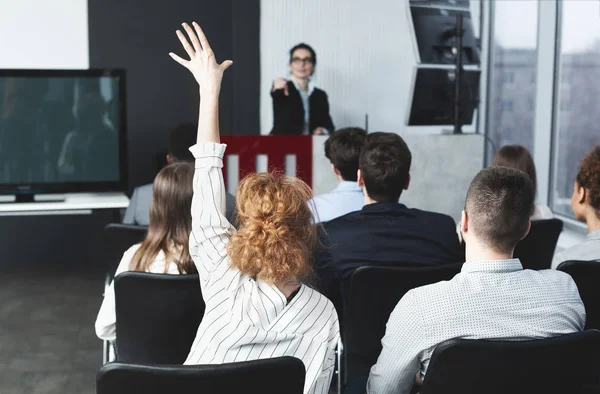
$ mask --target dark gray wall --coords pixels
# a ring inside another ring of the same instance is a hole
[[[123,67],[127,72],[127,97],[129,190],[140,184],[151,182],[157,170],[157,158],[166,151],[167,131],[181,122],[197,122],[198,108],[198,87],[190,73],[167,56],[172,51],[181,55],[185,54],[175,34],[182,22],[198,22],[203,28],[219,61],[232,58],[235,64],[226,74],[222,86],[220,120],[223,134],[259,134],[259,42],[260,0],[239,1],[231,0],[148,0],[141,2],[134,0],[89,0],[89,12],[90,68]]]

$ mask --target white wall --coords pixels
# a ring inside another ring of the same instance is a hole
[[[85,69],[89,67],[88,18],[88,0],[0,0],[0,68],[54,69],[63,68]]]
[[[332,117],[336,128],[348,126],[364,126],[365,113],[369,113],[369,129],[399,132],[403,124],[410,93],[411,74],[416,63],[409,27],[405,0],[292,0],[261,0],[261,133],[268,133],[272,126],[272,105],[270,94],[272,80],[279,76],[288,76],[289,48],[300,42],[306,42],[317,51],[316,85],[326,91],[329,96]]]

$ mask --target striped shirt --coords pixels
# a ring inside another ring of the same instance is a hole
[[[464,263],[461,272],[451,280],[413,289],[401,299],[390,316],[382,343],[383,348],[376,364],[370,371],[367,392],[381,394],[410,394],[417,372],[424,376],[435,347],[442,342],[455,338],[513,340],[539,339],[583,331],[586,319],[585,309],[573,279],[565,273],[553,270],[536,271],[523,269],[519,259],[506,260],[476,261]]]
[[[190,251],[199,274],[206,310],[185,364],[214,364],[284,356],[293,356],[302,360],[306,370],[304,393],[327,393],[334,369],[334,351],[339,335],[338,317],[332,303],[327,298],[306,285],[302,285],[293,299],[288,303],[282,292],[274,285],[255,279],[231,266],[225,248],[235,230],[225,217],[225,191],[221,167],[225,144],[203,143],[190,148],[196,159],[196,169],[194,177],[194,195],[192,201],[192,233],[190,237]]]

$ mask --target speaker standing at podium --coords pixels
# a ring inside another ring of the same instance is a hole
[[[271,93],[273,105],[274,124],[270,134],[274,135],[278,134],[315,135],[327,134],[334,131],[334,126],[329,113],[329,105],[327,95],[323,90],[316,88],[311,80],[316,64],[316,53],[309,45],[301,43],[293,47],[290,51],[290,59],[289,63],[291,75],[290,81],[280,77],[274,80]]]

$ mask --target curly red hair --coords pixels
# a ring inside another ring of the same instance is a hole
[[[226,247],[232,264],[242,272],[270,283],[275,283],[291,276],[304,278],[312,273],[311,260],[317,237],[317,232],[308,202],[312,197],[312,190],[307,184],[298,178],[269,173],[259,173],[246,176],[240,183],[237,192],[237,211],[239,222],[239,228]]]
[[[600,218],[600,146],[595,146],[583,159],[580,165],[578,174],[576,179],[578,185],[584,188],[588,191],[588,201],[590,205],[596,212],[596,216]]]

